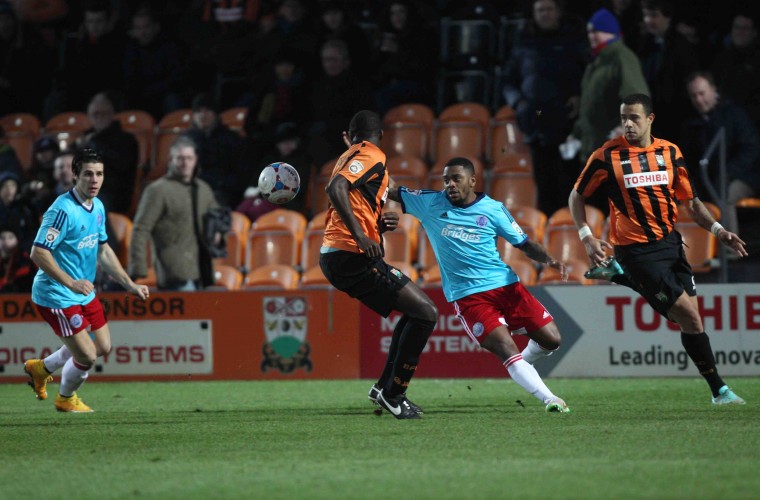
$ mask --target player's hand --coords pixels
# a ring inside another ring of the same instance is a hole
[[[141,299],[144,300],[148,299],[150,295],[149,287],[145,285],[139,285],[133,282],[131,286],[129,292],[135,295]]]
[[[607,250],[613,251],[613,246],[604,240],[598,239],[592,236],[589,236],[583,240],[584,245],[588,254],[591,267],[595,267],[599,265],[607,258]]]
[[[365,236],[360,236],[356,241],[358,247],[367,257],[372,258],[377,258],[382,256],[382,248],[379,243]]]
[[[343,141],[347,148],[350,148],[351,146],[351,141],[349,135],[347,131],[342,131],[342,137]]]
[[[732,232],[728,231],[724,229],[718,233],[718,238],[722,243],[730,248],[737,253],[741,257],[745,257],[749,255],[745,248],[745,242],[740,239],[738,235]]]
[[[547,265],[559,271],[561,279],[565,283],[568,279],[568,271],[567,266],[564,262],[555,260],[550,260]]]
[[[398,228],[400,217],[398,213],[394,212],[384,212],[381,217],[380,233],[383,233],[387,231],[393,231]]]
[[[80,279],[82,280],[77,280],[73,282],[69,288],[74,292],[84,295],[88,295],[94,291],[94,285],[90,281],[85,279]]]

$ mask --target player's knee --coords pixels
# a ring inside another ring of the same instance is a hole
[[[108,354],[112,351],[112,345],[109,341],[104,343],[100,343],[97,347],[97,356],[100,357],[104,356]]]
[[[428,322],[436,323],[438,316],[438,309],[432,301],[428,300],[419,305],[418,312],[418,319]]]

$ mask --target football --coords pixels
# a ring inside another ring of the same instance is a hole
[[[262,198],[272,203],[279,204],[283,204],[292,200],[298,192],[300,187],[300,178],[296,169],[288,163],[276,162],[265,167],[259,176],[258,185]]]

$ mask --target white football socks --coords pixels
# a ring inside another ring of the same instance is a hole
[[[532,366],[535,362],[544,357],[550,356],[555,351],[547,350],[540,346],[537,342],[532,339],[530,339],[527,345],[521,353],[522,359],[531,364]]]
[[[66,345],[62,345],[59,349],[51,354],[43,360],[44,365],[48,372],[52,374],[57,370],[65,365],[68,360],[73,356],[71,352]]]
[[[79,364],[71,357],[65,364],[63,368],[59,392],[62,397],[71,397],[78,388],[84,383],[88,376],[91,366],[87,367]]]
[[[545,404],[557,398],[543,382],[540,376],[534,367],[523,359],[519,353],[506,360],[503,364],[508,371],[512,379],[522,387],[529,393],[541,401]]]

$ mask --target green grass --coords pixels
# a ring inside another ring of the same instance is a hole
[[[366,398],[369,381],[130,383],[88,383],[79,393],[97,412],[90,414],[61,414],[54,411],[52,401],[58,385],[52,384],[48,401],[37,402],[24,384],[0,385],[0,499],[36,498],[393,498],[756,498],[760,485],[760,435],[756,408],[760,401],[760,378],[736,378],[731,383],[749,403],[741,407],[713,407],[704,381],[695,379],[575,380],[551,379],[547,382],[573,409],[571,414],[545,414],[541,404],[508,380],[415,380],[409,396],[427,411],[420,421],[397,421],[388,414],[376,417]]]

